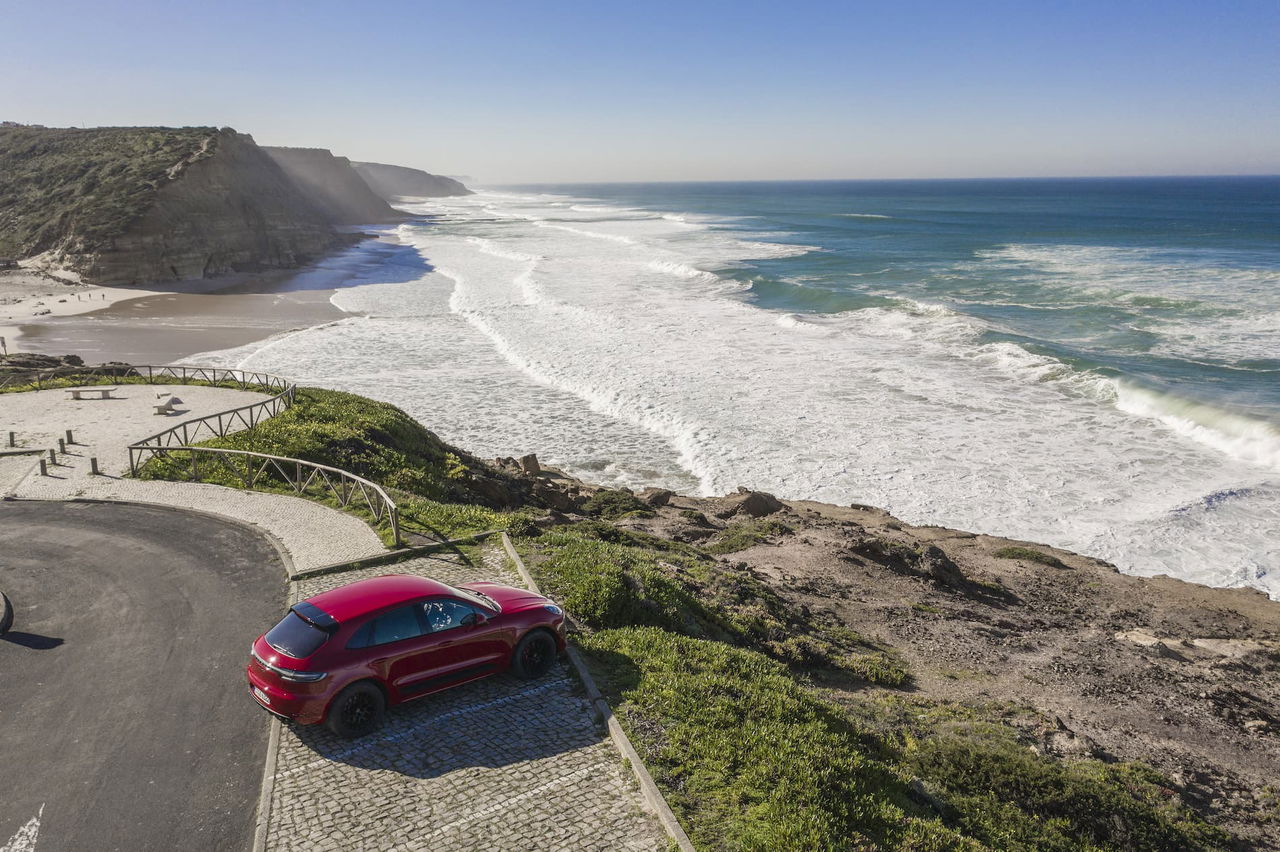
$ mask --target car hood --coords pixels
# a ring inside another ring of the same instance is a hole
[[[473,590],[488,596],[498,602],[504,612],[508,612],[542,606],[552,602],[543,596],[525,589],[521,589],[490,582],[473,582],[461,586],[461,588]]]

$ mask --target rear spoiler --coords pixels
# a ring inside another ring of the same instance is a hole
[[[338,628],[340,624],[331,615],[312,604],[304,601],[294,605],[290,610],[312,626],[332,635]]]

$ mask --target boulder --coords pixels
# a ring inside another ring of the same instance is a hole
[[[955,586],[962,584],[967,580],[960,568],[939,548],[933,545],[928,545],[922,552],[917,563],[917,569],[941,585]]]
[[[648,488],[641,492],[638,496],[641,501],[650,506],[656,508],[660,508],[666,506],[675,493],[667,489]]]
[[[561,512],[571,513],[577,511],[577,504],[570,494],[553,484],[539,479],[533,486],[533,495],[539,504],[547,508]]]
[[[519,466],[522,471],[531,475],[536,475],[541,473],[542,469],[538,460],[536,454],[529,454],[519,458]]]
[[[781,511],[786,508],[776,497],[765,492],[755,491],[739,486],[738,493],[727,498],[725,509],[716,514],[720,517],[729,517],[736,514],[745,514],[755,518],[763,517]]]

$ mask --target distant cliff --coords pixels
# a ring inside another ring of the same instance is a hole
[[[332,224],[341,225],[395,222],[406,218],[405,214],[395,210],[385,200],[373,191],[347,158],[335,156],[327,149],[309,148],[263,147],[264,151],[279,165],[294,183],[318,209],[325,213]]]
[[[8,127],[0,129],[0,257],[37,258],[48,266],[68,269],[95,283],[126,284],[199,277],[267,267],[291,267],[353,240],[334,231],[329,214],[310,200],[250,137],[225,128],[119,128],[67,129]]]
[[[418,169],[377,163],[353,162],[352,166],[374,192],[389,202],[399,197],[440,197],[474,194],[461,183],[453,179],[428,173]]]

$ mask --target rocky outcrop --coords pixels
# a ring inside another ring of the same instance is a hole
[[[264,147],[264,151],[278,164],[303,194],[335,225],[353,225],[396,222],[406,218],[405,214],[395,210],[381,197],[373,191],[347,158],[336,156],[326,149],[308,148]]]
[[[442,197],[474,194],[460,182],[450,178],[431,174],[421,170],[406,167],[366,162],[352,162],[352,167],[376,194],[390,202],[402,197]]]
[[[66,257],[66,263],[94,283],[123,284],[210,277],[225,273],[266,268],[291,268],[353,239],[334,232],[329,217],[297,188],[281,168],[248,136],[224,128],[211,137],[207,154],[189,163],[179,163],[156,192],[152,204],[121,233],[110,238],[106,246],[86,257]]]

